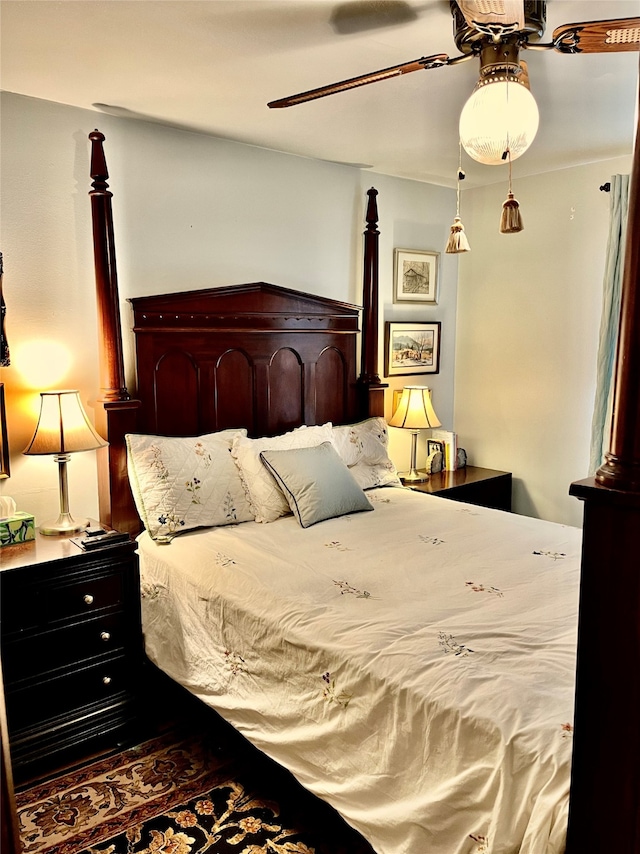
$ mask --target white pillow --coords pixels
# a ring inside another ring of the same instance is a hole
[[[314,447],[324,442],[332,442],[332,423],[295,430],[279,436],[254,439],[243,437],[237,437],[233,440],[232,454],[237,464],[255,520],[259,522],[271,522],[278,518],[291,512],[287,501],[278,485],[260,459],[260,452],[268,450],[283,450],[295,448]]]
[[[331,443],[326,442],[314,447],[283,450],[269,450],[261,452],[260,457],[279,484],[295,517],[302,528],[306,528],[324,520],[358,512],[374,509]]]
[[[233,524],[254,519],[235,463],[231,456],[231,448],[234,438],[245,435],[247,430],[227,430],[197,437],[170,437],[134,434],[126,434],[128,473],[136,507],[146,529],[154,540],[167,542],[179,533],[196,528]]]
[[[356,424],[333,427],[333,444],[361,488],[366,489],[387,485],[402,486],[395,467],[388,455],[388,445],[389,439],[386,421],[381,417],[372,417]]]

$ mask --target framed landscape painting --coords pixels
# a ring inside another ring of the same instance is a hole
[[[394,249],[394,289],[393,294],[394,302],[398,303],[402,302],[436,304],[438,297],[438,266],[439,252],[399,249]]]
[[[439,372],[441,327],[441,322],[416,323],[406,322],[386,322],[385,327],[385,377],[420,374],[434,374]]]

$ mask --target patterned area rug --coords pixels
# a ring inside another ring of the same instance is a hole
[[[227,752],[207,744],[206,738],[198,734],[187,737],[165,736],[16,794],[23,854],[217,854],[373,854],[372,848],[328,807],[307,794],[288,774],[251,749]]]

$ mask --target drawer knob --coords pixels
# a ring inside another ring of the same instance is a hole
[[[106,631],[102,631],[100,635],[101,640],[105,642],[109,641],[111,638],[110,632]]]
[[[102,680],[103,684],[106,685],[110,685],[112,681],[112,678],[109,676],[104,676]]]
[[[83,600],[85,604],[89,605],[93,604],[94,600],[94,599],[93,595],[89,594],[85,594],[87,595],[84,595]]]

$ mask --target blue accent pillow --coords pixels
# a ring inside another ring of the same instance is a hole
[[[325,442],[314,447],[282,450],[265,450],[260,453],[261,460],[276,481],[301,527],[306,528],[324,520],[352,513],[375,509],[331,443]]]

